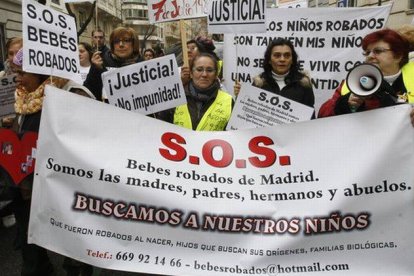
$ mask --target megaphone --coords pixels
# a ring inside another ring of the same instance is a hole
[[[360,64],[351,69],[348,74],[346,78],[346,82],[348,87],[351,92],[358,96],[364,97],[372,95],[379,91],[383,81],[383,75],[379,68],[371,64]]]

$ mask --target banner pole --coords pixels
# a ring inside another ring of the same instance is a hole
[[[238,59],[238,42],[236,45],[236,82],[240,81],[239,80],[239,74],[237,61]]]
[[[95,11],[96,15],[95,13],[95,31],[98,30],[98,0],[96,0]],[[96,51],[100,50],[99,49],[98,45],[96,45]]]
[[[189,67],[188,55],[187,44],[187,40],[185,24],[185,20],[181,19],[180,20],[179,22],[180,26],[181,40],[182,48],[183,66]]]

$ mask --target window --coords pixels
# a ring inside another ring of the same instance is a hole
[[[414,0],[410,0],[409,5],[410,3],[410,8],[409,6],[410,9],[414,9]]]
[[[51,2],[57,5],[60,5],[60,0],[52,0]]]
[[[124,14],[125,18],[130,19],[148,19],[148,12],[147,10],[139,9],[127,9],[129,10],[124,10]]]

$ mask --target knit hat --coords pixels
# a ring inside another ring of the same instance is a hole
[[[23,48],[21,48],[16,54],[13,59],[13,63],[18,66],[22,67],[23,63]]]

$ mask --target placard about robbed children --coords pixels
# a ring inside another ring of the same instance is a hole
[[[23,18],[23,67],[24,71],[47,75],[51,75],[71,79],[76,81],[80,79],[79,65],[78,43],[76,26],[74,18],[33,1],[27,0],[23,0],[22,14]]]
[[[216,0],[208,2],[208,29],[209,33],[257,33],[266,32],[265,12],[266,6],[265,0],[246,0],[238,1]]]
[[[315,108],[317,112],[322,104],[331,97],[333,92],[351,69],[365,60],[362,51],[362,39],[368,34],[386,27],[388,17],[391,9],[391,4],[377,7],[339,8],[299,8],[283,9],[275,8],[266,10],[267,33],[253,34],[224,34],[223,72],[224,87],[232,87],[235,80],[243,84],[252,82],[253,78],[263,72],[264,56],[267,45],[279,38],[288,40],[293,44],[295,51],[298,55],[297,64],[300,70],[308,73],[310,78],[315,96]]]
[[[5,116],[10,115],[15,113],[14,109],[15,97],[14,95],[16,87],[16,80],[15,82],[16,75],[11,75],[6,77],[0,78],[0,118],[4,117]]]
[[[111,70],[102,74],[103,86],[110,104],[146,115],[178,106],[186,103],[186,99],[179,72],[176,60],[174,55],[168,55],[166,56]]]
[[[301,121],[306,121],[311,119],[314,109],[310,107],[284,97],[268,91],[254,87],[248,84],[242,86],[226,129],[231,130],[272,126],[278,124],[284,124]]]

